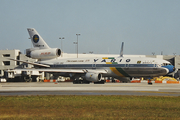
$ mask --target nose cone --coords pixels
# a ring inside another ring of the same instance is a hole
[[[175,69],[173,65],[169,65],[165,66],[162,66],[168,69],[169,70],[169,74],[170,73],[174,72]]]

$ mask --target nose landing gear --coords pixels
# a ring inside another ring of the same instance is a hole
[[[148,81],[148,85],[152,85],[152,83],[150,79]]]

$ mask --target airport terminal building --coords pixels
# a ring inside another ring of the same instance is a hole
[[[11,70],[18,67],[21,68],[30,68],[34,66],[27,64],[23,64],[22,62],[10,60],[11,59],[19,60],[28,61],[35,62],[36,60],[30,58],[20,52],[20,50],[16,50],[16,49],[14,50],[0,50],[0,64],[1,62],[0,67],[0,77],[3,77],[4,76],[4,72],[7,70]]]

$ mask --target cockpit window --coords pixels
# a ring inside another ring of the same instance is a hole
[[[163,63],[162,66],[172,65],[171,64],[171,63]]]

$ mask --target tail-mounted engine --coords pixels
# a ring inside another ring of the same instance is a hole
[[[29,57],[36,59],[51,59],[59,57],[61,54],[61,50],[57,48],[51,48],[49,49],[27,49],[26,52],[26,56]]]
[[[99,73],[87,73],[85,74],[85,78],[87,81],[91,81],[96,82],[101,81],[102,75]]]

